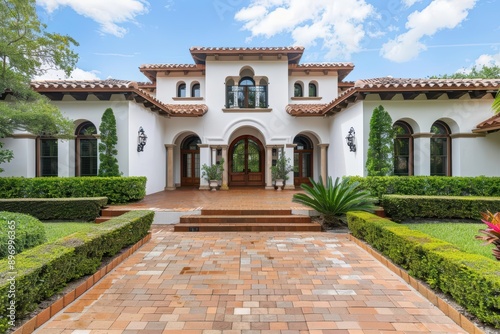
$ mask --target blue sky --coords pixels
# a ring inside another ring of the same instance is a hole
[[[252,47],[300,45],[306,48],[301,62],[353,62],[356,68],[345,80],[354,80],[386,76],[420,78],[470,69],[473,65],[500,65],[500,0],[209,0],[37,0],[38,12],[41,20],[48,25],[48,30],[72,36],[81,44],[76,49],[80,57],[73,79],[102,79],[111,78],[144,81],[148,80],[137,70],[141,64],[162,63],[194,63],[188,49],[193,46],[220,47]],[[50,70],[40,79],[65,79],[61,73]]]

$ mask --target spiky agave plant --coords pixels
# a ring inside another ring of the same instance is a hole
[[[376,200],[368,191],[359,189],[359,182],[350,182],[348,177],[341,179],[337,177],[334,184],[330,176],[325,187],[321,179],[317,182],[310,179],[312,186],[303,183],[301,187],[307,193],[294,194],[292,201],[298,203],[305,205],[319,212],[323,220],[323,226],[326,228],[341,224],[340,218],[349,211],[364,211],[373,212],[375,208],[374,204]]]
[[[478,231],[483,234],[475,237],[477,239],[485,241],[484,245],[491,244],[496,245],[492,250],[494,257],[498,260],[500,260],[500,212],[493,214],[488,211],[486,213],[482,213],[482,217],[483,217],[482,221],[489,227]]]

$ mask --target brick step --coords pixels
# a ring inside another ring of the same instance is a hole
[[[279,231],[302,232],[321,232],[321,225],[316,223],[284,223],[280,224],[272,223],[247,223],[243,224],[239,223],[219,223],[203,224],[186,223],[182,224],[178,224],[174,226],[174,231],[177,232],[266,232]]]
[[[99,224],[121,215],[126,213],[130,211],[130,210],[123,209],[119,209],[103,208],[101,211],[101,216],[95,219],[95,223]]]
[[[283,224],[292,223],[307,224],[311,224],[311,220],[309,216],[301,215],[270,215],[272,216],[264,215],[224,215],[220,216],[212,215],[186,215],[180,217],[180,224],[220,224],[224,223],[229,224],[251,224],[260,223]]]
[[[254,215],[266,215],[270,216],[281,215],[291,215],[293,210],[287,209],[274,210],[270,209],[228,209],[230,210],[224,209],[202,209],[201,215],[206,215],[227,216],[231,216]]]

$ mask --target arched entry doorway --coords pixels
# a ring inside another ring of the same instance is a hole
[[[248,135],[237,137],[231,144],[229,150],[229,186],[264,186],[265,181],[264,164],[264,149],[262,143],[256,137]]]
[[[200,150],[198,144],[201,144],[201,139],[197,136],[193,135],[188,137],[184,139],[181,145],[181,186],[198,186],[200,183]]]
[[[310,139],[303,135],[299,135],[295,137],[293,143],[296,145],[294,151],[294,165],[297,168],[294,174],[294,184],[299,187],[301,183],[311,184],[309,178],[313,176],[313,147],[312,143]]]

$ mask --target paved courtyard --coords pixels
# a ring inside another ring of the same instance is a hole
[[[349,240],[345,234],[317,233],[173,233],[171,226],[153,226],[153,238],[87,292],[35,332],[39,334],[60,333],[84,334],[183,333],[203,334],[270,333],[294,334],[303,333],[462,333],[466,332],[438,309],[366,252]]]

